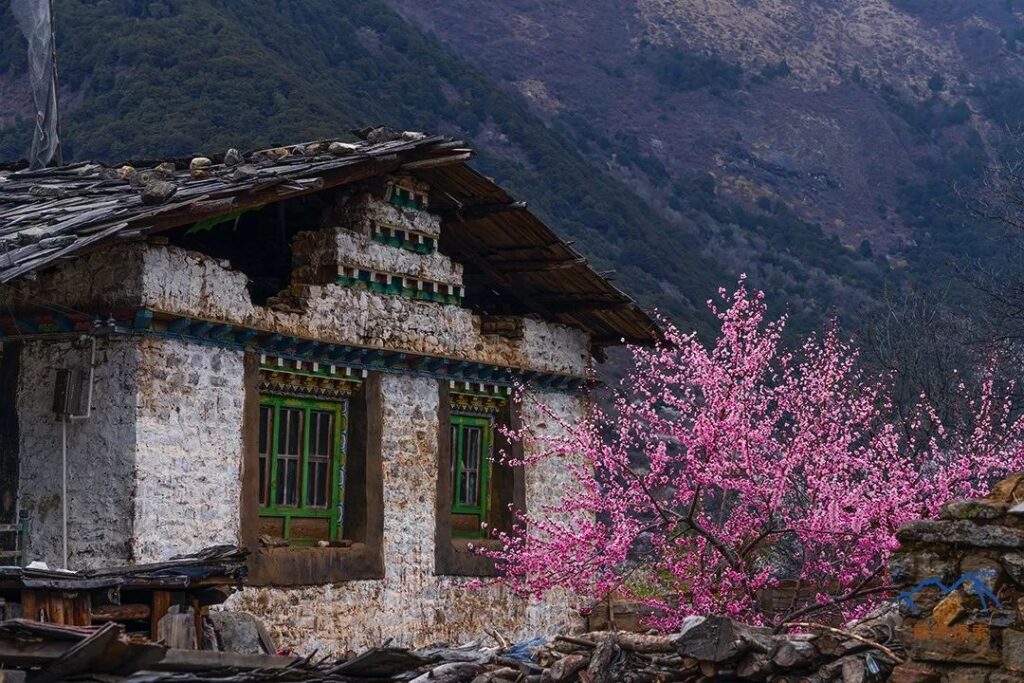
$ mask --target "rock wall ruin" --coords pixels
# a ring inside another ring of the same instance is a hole
[[[923,520],[904,525],[897,534],[902,548],[892,556],[890,568],[893,580],[914,586],[899,597],[905,616],[900,635],[911,661],[897,667],[889,680],[893,683],[954,683],[971,682],[1008,683],[1024,680],[1024,472],[999,482],[985,499],[952,501],[944,507],[938,520]]]

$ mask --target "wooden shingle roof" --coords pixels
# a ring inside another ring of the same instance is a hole
[[[101,244],[119,239],[138,237],[390,173],[410,173],[431,185],[431,209],[444,215],[441,249],[481,277],[489,287],[543,318],[584,328],[599,346],[623,342],[645,344],[654,341],[658,332],[654,321],[627,296],[592,269],[586,261],[520,202],[466,164],[473,153],[460,141],[444,137],[375,129],[362,132],[366,139],[356,142],[320,141],[251,152],[224,163],[223,155],[194,175],[187,161],[135,163],[118,168],[90,162],[31,171],[0,169],[0,285],[67,260]]]

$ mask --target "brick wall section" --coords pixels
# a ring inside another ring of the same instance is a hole
[[[985,499],[952,501],[943,508],[940,519],[917,521],[904,526],[897,534],[902,548],[894,554],[890,567],[894,580],[907,582],[916,588],[924,582],[941,583],[945,588],[930,584],[911,592],[916,609],[910,608],[900,634],[911,661],[896,668],[890,680],[895,683],[1005,683],[1024,680],[1024,472],[1001,481]],[[946,592],[962,579],[966,580],[958,589]],[[983,610],[983,599],[990,603]]]

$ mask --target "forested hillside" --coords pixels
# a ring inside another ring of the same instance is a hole
[[[645,305],[659,308],[691,327],[706,327],[705,300],[744,271],[794,313],[796,330],[815,325],[835,310],[856,324],[886,287],[943,279],[950,255],[990,252],[981,233],[936,200],[947,199],[950,181],[977,178],[994,143],[981,143],[978,106],[991,121],[1019,122],[1024,90],[1014,78],[972,81],[971,100],[953,72],[923,79],[923,96],[875,79],[867,63],[857,76],[838,63],[815,95],[800,64],[782,59],[741,60],[725,48],[720,55],[681,33],[689,3],[503,2],[346,0],[55,0],[66,157],[123,161],[312,139],[376,123],[461,136],[481,151],[477,164],[521,197]],[[24,43],[9,12],[0,12],[0,158],[20,158],[30,142],[31,130]],[[807,126],[826,96],[835,110],[865,111],[861,90],[885,104],[886,113],[869,112],[856,121],[857,140],[832,130],[835,120]],[[827,147],[838,136],[846,159],[857,159],[857,184]],[[718,32],[744,17],[727,15],[707,24]],[[908,140],[929,154],[903,158]],[[784,96],[790,120],[771,108]],[[737,125],[740,111],[753,111],[752,124]],[[863,188],[884,184],[898,189],[871,194]],[[777,140],[763,134],[769,123],[781,131]],[[1022,36],[1009,31],[1005,50]],[[879,155],[878,144],[892,148],[888,158]],[[928,64],[953,69],[937,57]]]
[[[950,261],[986,260],[1005,252],[1003,238],[963,212],[964,201],[993,162],[1016,160],[1024,116],[1024,4],[1016,0],[630,0],[510,0],[498,4],[467,0],[387,0],[405,16],[527,97],[533,111],[553,126],[602,135],[599,145],[579,145],[591,162],[600,164],[649,199],[649,204],[672,222],[694,221],[710,234],[701,243],[727,270],[748,269],[756,279],[803,307],[806,295],[830,298],[845,312],[851,309],[848,300],[877,279],[953,288],[947,295],[969,312],[976,294],[951,277]],[[695,179],[734,212],[706,211],[692,190]],[[826,281],[811,276],[812,287],[801,287],[801,267],[835,263]],[[852,258],[844,261],[827,247],[835,237]],[[807,232],[806,225],[821,225],[825,240]]]

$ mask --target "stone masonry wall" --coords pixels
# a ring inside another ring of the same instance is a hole
[[[113,308],[139,305],[142,288],[144,262],[141,257],[142,243],[125,244],[121,243],[82,256],[72,261],[38,274],[31,280],[20,280],[0,286],[0,309],[18,309],[25,306],[43,305],[79,308],[89,312],[95,306]]]
[[[140,351],[132,339],[114,338],[98,342],[91,417],[67,424],[67,452],[69,515],[68,532],[69,568],[78,569],[121,564],[131,560],[131,524],[135,492],[134,465],[136,382]],[[79,368],[87,378],[91,354],[89,342],[51,342],[35,341],[24,344],[17,392],[21,457],[19,478],[20,506],[29,518],[26,559],[45,561],[52,567],[61,567],[62,558],[61,424],[52,411],[57,368]]]
[[[900,637],[912,661],[897,667],[889,681],[895,683],[1010,683],[1024,680],[1024,472],[998,483],[985,499],[952,501],[943,508],[940,520],[922,520],[905,525],[898,533],[902,548],[893,556],[890,567],[893,580],[916,586],[908,594],[913,603],[902,602],[906,616]]]
[[[241,351],[170,340],[145,338],[140,342],[141,358],[138,375],[137,435],[136,453],[133,556],[135,562],[153,562],[213,545],[239,542],[244,390],[243,355]]]
[[[303,338],[462,358],[467,360],[555,372],[585,375],[590,364],[586,333],[563,325],[527,319],[525,339],[517,340],[480,334],[480,318],[467,309],[456,306],[416,300],[337,285],[292,285],[289,300],[302,307],[299,312],[254,306],[246,290],[246,276],[209,257],[172,246],[146,246],[137,255],[146,260],[142,304],[160,311],[251,326]],[[551,347],[548,340],[557,340],[561,346]]]
[[[69,565],[76,569],[136,562],[150,562],[220,543],[237,543],[239,536],[242,407],[244,400],[241,352],[175,341],[134,337],[113,337],[98,344],[91,416],[68,423],[69,517]],[[86,378],[90,355],[90,343],[37,341],[25,344],[18,392],[21,462],[19,487],[21,506],[29,518],[27,558],[60,566],[62,552],[61,475],[61,425],[51,411],[57,367],[79,367]]]
[[[115,244],[20,283],[18,292],[0,286],[0,304],[58,304],[93,313],[136,307],[267,330],[294,337],[459,358],[468,361],[583,376],[590,370],[589,340],[585,331],[527,318],[518,339],[482,334],[480,318],[461,306],[373,291],[359,283],[335,284],[331,268],[357,267],[455,286],[461,285],[462,267],[439,253],[417,253],[372,241],[371,233],[382,225],[436,238],[441,225],[435,215],[403,210],[364,195],[340,214],[341,227],[302,233],[295,239],[314,242],[318,259],[296,259],[295,282],[265,307],[252,304],[245,275],[227,262],[178,247],[141,242]],[[241,352],[208,345],[117,333],[101,343],[92,418],[69,426],[69,466],[72,470],[71,567],[157,560],[213,544],[239,541],[244,389]],[[437,380],[414,375],[384,375],[385,579],[292,589],[248,589],[231,599],[227,608],[249,610],[264,619],[282,645],[304,651],[338,652],[378,644],[390,636],[402,644],[418,645],[439,640],[461,641],[480,636],[487,625],[515,637],[564,629],[575,617],[567,596],[553,595],[539,604],[520,600],[497,586],[469,590],[466,579],[434,576],[434,520],[439,419]],[[19,386],[22,468],[19,496],[31,516],[29,558],[58,563],[60,553],[60,426],[50,412],[55,367],[81,362],[82,351],[68,342],[50,340],[27,343]],[[532,507],[554,499],[566,482],[558,463],[544,463],[527,469],[527,502]],[[581,398],[552,392],[534,397],[568,420],[583,413]],[[543,432],[559,426],[529,399],[523,405],[524,424]]]
[[[590,362],[587,334],[570,326],[525,318],[523,339],[481,334],[481,318],[459,306],[418,300],[333,284],[294,284],[281,295],[289,307],[254,306],[248,292],[246,274],[231,268],[230,262],[174,246],[138,242],[114,244],[43,273],[35,281],[19,283],[17,289],[0,285],[0,306],[57,305],[103,314],[108,309],[146,306],[166,313],[249,326],[302,338],[461,358],[476,362],[579,375],[588,373]],[[345,227],[300,234],[299,239],[313,239],[332,263],[343,262],[461,285],[462,267],[441,254],[416,254],[376,243]],[[406,215],[407,226],[427,229],[423,212],[403,212],[380,202],[364,200],[357,205],[370,204],[397,221],[397,215]]]
[[[248,588],[228,600],[227,609],[251,612],[263,620],[279,643],[302,652],[339,652],[379,645],[388,638],[394,638],[396,644],[418,646],[441,640],[457,643],[483,636],[485,627],[493,627],[513,638],[565,629],[577,618],[564,595],[549,595],[545,601],[528,603],[498,585],[469,589],[465,578],[434,576],[434,509],[437,477],[436,452],[438,441],[438,394],[436,380],[408,376],[385,376],[383,384],[384,403],[385,579],[296,589]],[[528,398],[524,405],[524,423],[542,433],[554,428],[552,422],[527,406],[536,406],[534,398],[545,402],[557,414],[570,419],[583,407],[579,398],[550,393]],[[527,470],[527,496],[532,505],[553,500],[566,483],[564,471],[553,464]]]
[[[462,266],[439,253],[420,254],[380,244],[366,236],[346,230],[322,230],[314,232],[302,233],[295,238],[300,246],[293,245],[293,258],[295,262],[294,281],[305,284],[319,284],[319,280],[333,268],[335,277],[339,265],[393,273],[400,273],[411,277],[458,286],[462,286]]]

